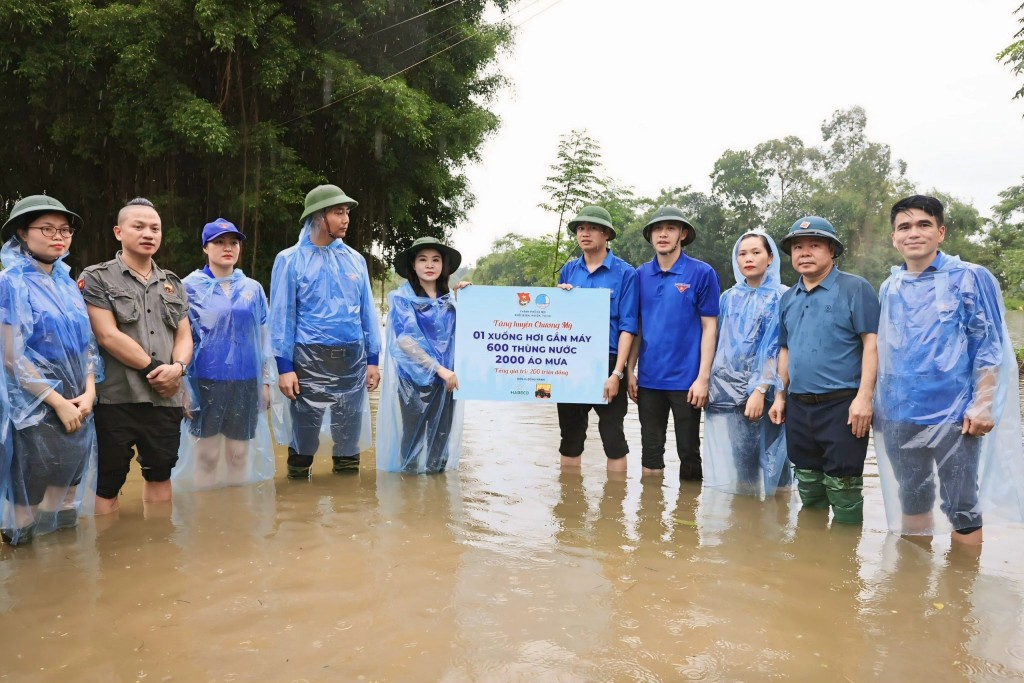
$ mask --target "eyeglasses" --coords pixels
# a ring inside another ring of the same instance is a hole
[[[73,236],[76,230],[74,227],[66,225],[59,227],[49,224],[43,224],[45,225],[33,226],[28,226],[28,229],[39,229],[45,237],[54,237],[59,232],[63,238],[69,238]]]

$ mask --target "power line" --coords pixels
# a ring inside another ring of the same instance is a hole
[[[509,23],[507,19],[496,24],[492,24],[481,27],[472,33],[453,43],[404,68],[394,72],[376,82],[372,83],[346,95],[326,103],[321,106],[306,112],[286,121],[281,125],[287,125],[338,104],[386,82],[438,56],[479,35],[485,31],[499,25]],[[551,4],[517,24],[512,24],[517,28],[521,27],[562,2],[564,0],[554,0]],[[528,4],[510,13],[511,16],[536,4],[543,0],[534,0]]]
[[[464,0],[449,0],[449,2],[416,15],[412,17],[407,18],[396,23],[382,28],[369,34],[357,36],[356,39],[362,39],[369,38],[392,29],[396,27],[415,20],[454,4],[464,2]],[[347,28],[343,26],[328,36],[315,44],[318,47],[333,38]],[[369,13],[365,11],[362,15],[357,15],[357,19]]]

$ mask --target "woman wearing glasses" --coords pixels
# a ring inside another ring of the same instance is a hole
[[[0,273],[0,344],[5,368],[11,431],[0,472],[2,493],[0,523],[3,539],[13,545],[24,544],[37,535],[76,526],[79,514],[91,514],[94,501],[97,451],[92,417],[96,382],[102,381],[102,366],[82,296],[64,261],[75,233],[82,224],[80,217],[49,196],[35,195],[18,201],[0,232],[2,269]]]

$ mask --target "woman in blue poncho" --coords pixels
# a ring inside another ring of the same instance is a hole
[[[34,536],[76,526],[79,514],[91,514],[94,506],[97,449],[92,414],[96,396],[95,384],[102,380],[102,365],[81,293],[64,262],[72,240],[83,221],[50,196],[35,195],[18,201],[0,235],[5,243],[0,254],[4,269],[0,274],[0,316],[3,326],[0,338],[5,368],[11,436],[2,466],[0,524],[4,540],[13,545],[25,543]]]
[[[377,425],[377,467],[382,470],[411,473],[437,473],[457,466],[461,448],[462,424],[462,405],[454,400],[452,392],[458,388],[458,379],[453,371],[455,330],[454,291],[470,284],[462,281],[449,292],[448,278],[461,264],[461,253],[432,238],[424,236],[395,258],[395,271],[408,279],[407,283],[389,295],[386,353]]]
[[[780,260],[775,242],[763,231],[752,231],[741,235],[733,247],[733,268],[737,284],[721,294],[718,345],[713,363],[705,421],[705,441],[707,454],[704,466],[704,485],[734,493],[773,495],[777,488],[791,485],[791,469],[786,458],[784,430],[767,419],[768,409],[781,385],[777,371],[779,315],[779,300],[787,288],[780,283]]]
[[[193,490],[248,483],[273,478],[274,458],[266,412],[269,400],[272,368],[266,344],[267,300],[261,285],[236,268],[245,236],[229,221],[219,218],[203,227],[202,242],[209,263],[183,280],[189,299],[189,316],[195,351],[188,372],[187,410],[178,462],[172,474],[175,490]]]

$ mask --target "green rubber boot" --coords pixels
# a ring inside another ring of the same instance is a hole
[[[829,501],[823,481],[825,477],[824,473],[820,471],[796,468],[794,474],[797,484],[798,491],[804,508],[819,509],[828,509]]]
[[[287,478],[294,480],[309,480],[311,477],[311,467],[304,467],[289,465],[287,467]]]
[[[863,477],[835,477],[824,475],[824,485],[827,491],[828,500],[832,507],[833,513],[833,522],[852,525],[860,525],[863,521]]]
[[[345,474],[358,473],[360,460],[358,455],[354,457],[333,457],[333,464],[332,471],[336,474]]]

